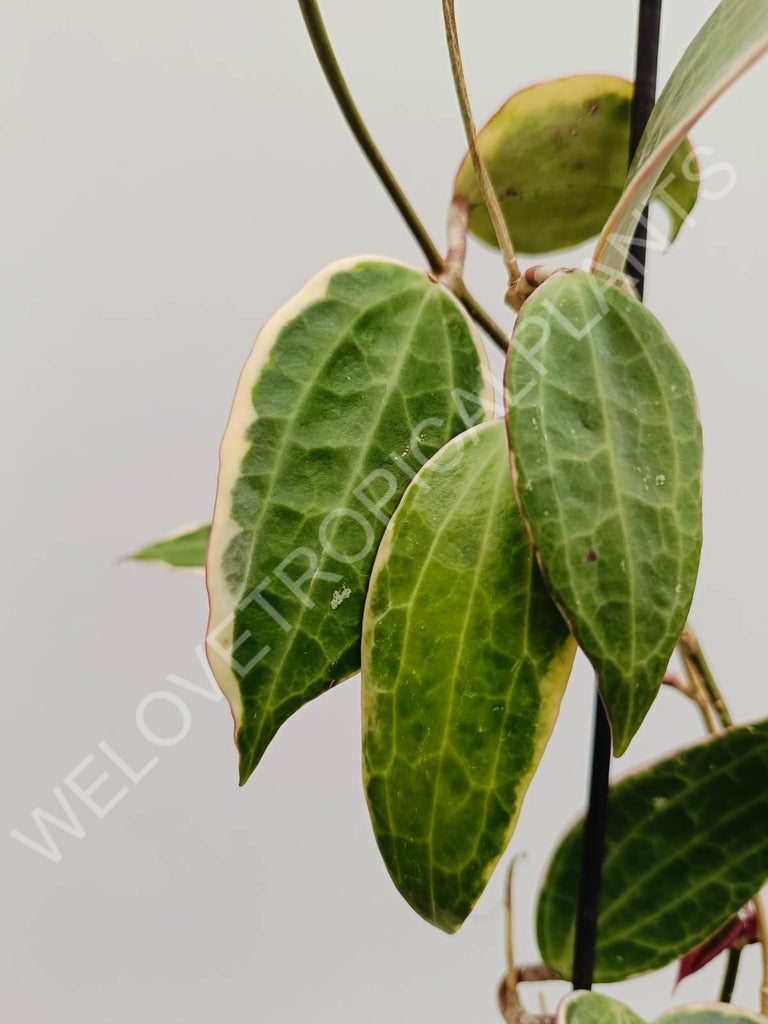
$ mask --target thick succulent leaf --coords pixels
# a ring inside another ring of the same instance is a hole
[[[736,728],[664,760],[611,786],[606,849],[600,904],[595,979],[600,982],[612,982],[665,966],[713,934],[765,884],[768,872],[768,720],[758,724]],[[567,978],[571,971],[583,820],[566,835],[550,864],[537,904],[537,940],[545,962]]]
[[[408,482],[422,463],[453,436],[490,413],[493,405],[482,346],[474,327],[448,292],[425,274],[391,261],[361,257],[332,265],[310,281],[260,332],[240,379],[220,453],[219,480],[206,569],[211,613],[206,647],[212,669],[234,712],[242,782],[250,775],[279,726],[299,707],[359,669],[362,609],[372,563],[384,528]]]
[[[701,543],[701,437],[694,394],[688,372],[658,321],[630,295],[589,275],[577,272],[554,275],[525,302],[518,319],[506,372],[509,437],[518,498],[553,593],[599,677],[600,691],[610,717],[615,754],[623,753],[655,697],[689,609],[695,583]]]
[[[558,1005],[554,1024],[646,1024],[643,1020],[621,1002],[595,992],[578,990],[564,997]]]
[[[757,1013],[722,1003],[702,1003],[690,1004],[674,1009],[657,1020],[654,1024],[768,1024],[768,1018]]]
[[[768,50],[768,3],[764,0],[723,0],[693,40],[673,72],[651,115],[630,168],[625,189],[602,231],[593,257],[593,269],[610,278],[623,272],[631,240],[645,205],[660,179],[664,165],[694,124],[725,90]]]
[[[563,998],[558,1007],[554,1024],[644,1024],[641,1018],[622,1003],[596,992],[576,991]],[[768,1024],[768,1019],[758,1014],[723,1003],[696,1003],[677,1008],[658,1018],[655,1024]]]
[[[210,533],[210,524],[204,524],[192,527],[185,527],[162,539],[128,556],[127,560],[143,561],[171,568],[202,573],[205,563],[206,552]]]
[[[447,932],[455,931],[469,914],[512,834],[525,793],[553,727],[575,652],[575,643],[547,593],[517,509],[510,479],[504,424],[498,421],[477,427],[455,439],[422,469],[404,496],[387,529],[374,566],[363,626],[363,706],[365,787],[375,835],[388,870],[401,893],[418,913]]]
[[[632,82],[606,75],[577,75],[537,84],[514,94],[480,131],[478,141],[516,248],[533,254],[571,247],[598,234],[622,193],[627,173]],[[668,209],[671,219],[671,241],[675,238],[698,196],[698,167],[689,143],[683,140],[671,155],[658,197]],[[487,244],[498,245],[468,154],[461,164],[455,184],[455,195],[468,201],[470,230]]]

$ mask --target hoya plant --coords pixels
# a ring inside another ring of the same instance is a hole
[[[469,150],[455,173],[444,257],[424,228],[362,122],[336,60],[315,0],[298,0],[315,50],[345,120],[424,253],[425,267],[410,267],[384,256],[345,256],[321,270],[263,325],[242,371],[222,440],[213,523],[178,532],[134,556],[183,569],[204,569],[210,602],[207,658],[233,713],[241,783],[247,782],[285,721],[302,706],[357,673],[362,675],[362,749],[365,792],[378,847],[394,884],[416,913],[447,933],[461,928],[511,840],[526,793],[551,734],[578,647],[594,667],[597,695],[591,787],[586,815],[566,833],[543,872],[535,924],[542,964],[519,966],[511,952],[498,1000],[507,1022],[532,1021],[517,989],[521,980],[568,980],[574,989],[556,1009],[557,1024],[639,1023],[629,1007],[590,989],[680,962],[681,977],[726,952],[727,966],[720,995],[666,1012],[658,1024],[711,1024],[768,1021],[768,922],[759,892],[768,878],[768,719],[736,725],[688,621],[702,543],[702,434],[691,376],[664,327],[643,304],[648,203],[665,206],[672,242],[697,201],[700,174],[688,134],[700,115],[768,48],[768,0],[723,0],[696,34],[655,102],[661,0],[641,1],[635,83],[599,74],[565,77],[519,90],[477,132],[462,67],[453,0],[443,0],[447,46]],[[676,687],[698,705],[707,736],[688,750],[660,751],[657,762],[609,786],[609,762],[626,752],[664,683]],[[469,236],[497,249],[509,275],[504,298],[518,316],[509,338],[464,287],[463,270]],[[764,977],[752,1010],[729,1007],[742,947],[761,943]],[[534,259],[596,237],[591,267],[575,268]],[[490,377],[486,344],[507,353],[503,382]],[[681,675],[668,669],[677,648]],[[523,270],[517,252],[533,257]]]

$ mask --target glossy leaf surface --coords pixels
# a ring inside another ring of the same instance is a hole
[[[516,247],[524,252],[539,253],[570,247],[597,235],[622,194],[627,172],[630,109],[633,85],[624,79],[602,75],[577,75],[536,84],[513,95],[480,131],[478,141]],[[672,154],[663,176],[664,186],[658,194],[671,216],[670,240],[674,240],[698,195],[698,166],[688,141],[683,141]],[[489,245],[497,246],[495,235],[481,196],[468,154],[459,169],[454,192],[469,203],[469,229]]]
[[[504,424],[498,421],[471,430],[450,443],[420,472],[392,518],[375,563],[364,619],[363,659],[364,778],[372,822],[385,863],[398,889],[418,913],[445,931],[455,931],[469,914],[511,836],[526,790],[554,724],[576,647],[544,586],[516,506],[510,478]]]
[[[193,571],[203,571],[210,530],[209,523],[198,526],[184,528],[128,556],[128,560],[143,561],[171,568]]]
[[[242,374],[221,448],[218,489],[206,570],[211,612],[207,644],[212,669],[234,712],[242,782],[248,778],[279,726],[299,707],[359,669],[362,611],[370,570],[384,528],[405,487],[422,463],[469,422],[482,420],[491,401],[480,340],[469,320],[446,290],[415,269],[375,258],[357,258],[333,265],[311,280],[261,331]]]
[[[509,433],[518,498],[553,593],[596,672],[611,723],[615,754],[623,753],[655,697],[689,609],[697,572],[701,542],[701,437],[694,394],[688,372],[658,321],[634,298],[588,274],[575,272],[553,276],[526,301],[518,319],[506,371]]]
[[[593,260],[594,268],[609,279],[623,272],[631,239],[644,207],[662,177],[664,165],[694,124],[725,90],[768,50],[768,3],[764,0],[723,0],[690,44],[668,81],[651,115],[631,165],[625,189],[601,233]]]
[[[669,758],[614,785],[610,792],[606,850],[598,925],[595,981],[612,982],[665,966],[712,935],[763,886],[768,874],[768,720],[755,725],[736,728]],[[539,899],[537,914],[537,940],[546,964],[568,977],[571,971],[581,843],[583,825],[580,821],[562,841],[549,867]]]

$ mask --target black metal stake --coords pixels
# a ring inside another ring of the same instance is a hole
[[[592,988],[596,950],[599,902],[607,825],[611,742],[610,728],[602,700],[596,694],[596,705],[589,801],[583,836],[581,869],[575,930],[572,982],[574,989],[588,990]],[[640,0],[636,57],[635,86],[631,108],[629,157],[631,162],[655,102],[661,11],[661,0]],[[642,301],[644,292],[648,210],[647,206],[635,232],[627,262],[627,269]]]

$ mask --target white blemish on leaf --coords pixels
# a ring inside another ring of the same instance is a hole
[[[351,596],[351,591],[349,587],[345,586],[340,590],[334,591],[331,602],[331,608],[334,610],[338,608],[345,600]]]

